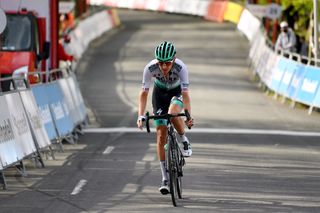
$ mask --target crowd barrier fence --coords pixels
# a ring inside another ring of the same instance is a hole
[[[75,143],[78,135],[87,121],[87,110],[79,86],[76,76],[76,68],[72,70],[70,65],[66,67],[49,71],[49,75],[45,72],[41,72],[27,73],[30,75],[46,75],[46,82],[29,85],[26,79],[21,77],[5,78],[0,79],[0,81],[11,81],[11,91],[0,91],[0,182],[5,190],[7,186],[4,171],[8,167],[14,166],[20,171],[22,175],[26,174],[23,160],[27,158],[33,158],[44,167],[41,153],[50,151],[54,159],[52,145],[56,145],[60,146],[60,150],[63,151],[62,140],[65,140],[71,143]],[[118,16],[115,10],[103,10],[79,22],[78,26],[71,33],[72,41],[68,47],[74,53],[77,58],[80,58],[92,40],[100,36],[107,31],[120,24]]]

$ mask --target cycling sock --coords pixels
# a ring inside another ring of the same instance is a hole
[[[160,164],[162,176],[162,180],[165,181],[163,180],[168,180],[167,175],[165,163],[165,161],[160,161]]]

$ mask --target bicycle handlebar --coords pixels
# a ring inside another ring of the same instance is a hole
[[[145,122],[146,120],[146,128],[148,133],[150,132],[150,128],[149,121],[151,119],[165,119],[169,120],[171,118],[185,116],[189,121],[191,118],[191,117],[188,110],[184,110],[186,111],[184,113],[172,114],[155,115],[151,116],[150,117],[149,112],[146,112],[146,116],[144,117],[146,117]],[[192,128],[188,126],[189,130],[190,129]]]

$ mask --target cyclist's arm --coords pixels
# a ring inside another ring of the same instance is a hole
[[[189,92],[189,76],[187,66],[180,60],[178,60],[180,67],[181,65],[181,71],[180,69],[179,75],[181,82],[182,97],[183,99],[184,109],[188,110],[191,116],[191,108]]]
[[[143,88],[139,94],[139,105],[138,112],[137,127],[141,129],[142,131],[143,127],[143,120],[141,118],[144,114],[146,107],[148,94],[148,90],[143,90]]]
[[[184,109],[189,111],[189,112],[191,116],[191,104],[190,100],[189,91],[187,90],[183,90],[182,93],[184,108]]]
[[[145,112],[147,101],[148,94],[149,90],[146,90],[142,89],[139,94],[139,101],[138,116],[143,116]]]

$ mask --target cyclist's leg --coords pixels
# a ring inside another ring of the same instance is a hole
[[[168,181],[168,177],[165,162],[165,152],[164,145],[166,144],[167,132],[167,121],[163,119],[158,119],[160,120],[155,120],[155,124],[157,135],[157,152],[158,158],[160,162],[161,173],[162,175],[162,181],[159,190],[162,194],[168,194],[169,192]],[[152,99],[153,113],[157,115],[159,115],[167,113],[167,110],[171,100],[167,101],[167,97],[165,93],[155,86],[153,92]]]
[[[165,125],[160,125],[156,127],[157,133],[157,150],[158,158],[160,162],[160,166],[162,177],[161,185],[160,186],[159,191],[164,195],[169,193],[168,178],[166,166],[165,155],[165,150],[164,145],[166,144],[167,132],[167,126]]]
[[[168,100],[166,92],[160,89],[155,86],[153,91],[152,98],[153,114],[158,115],[166,114],[169,111],[167,111],[170,104],[170,99]],[[167,130],[167,121],[164,119],[158,119],[154,121],[154,123],[156,128],[157,136],[157,150],[158,158],[160,161],[164,161],[165,159],[164,145],[166,144]]]
[[[174,96],[171,100],[171,102],[169,108],[168,113],[173,114],[179,113],[181,112],[183,108],[183,104],[181,96]],[[179,135],[184,135],[185,131],[184,128],[184,122],[182,118],[181,117],[177,117],[172,119],[172,122],[175,128]]]
[[[158,159],[161,161],[165,161],[165,152],[164,145],[166,144],[167,132],[167,126],[165,125],[159,125],[156,127],[157,139],[157,151]]]
[[[180,140],[178,140],[182,143],[183,147],[183,155],[186,157],[190,157],[192,154],[191,144],[185,134],[185,125],[183,120],[181,117],[177,117],[172,119],[172,122],[174,126],[180,137]],[[175,96],[171,99],[171,103],[169,109],[169,113],[179,113],[182,111],[183,107],[183,103],[181,95],[179,96]]]

